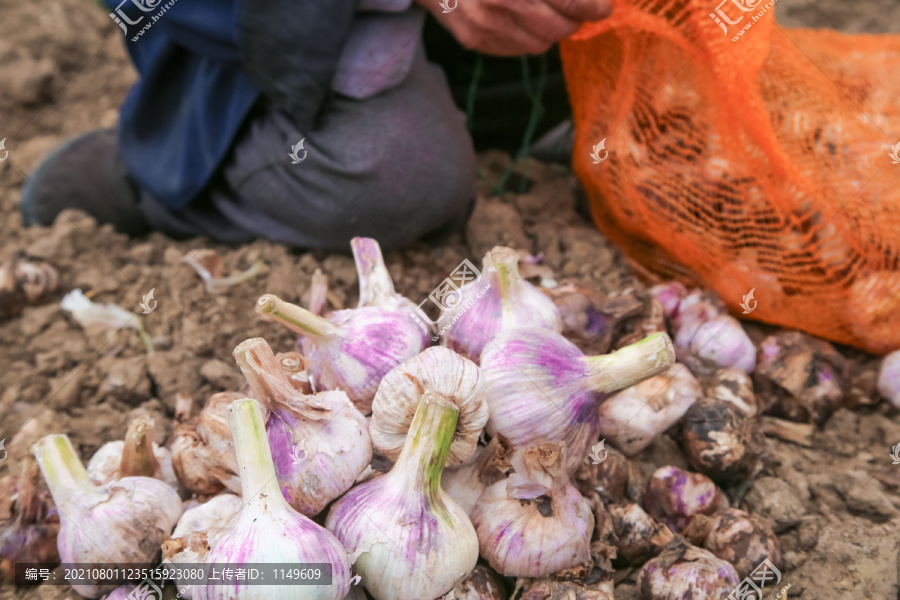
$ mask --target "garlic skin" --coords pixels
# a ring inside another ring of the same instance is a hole
[[[609,512],[612,518],[613,528],[617,539],[616,546],[621,557],[630,564],[637,565],[660,553],[662,549],[674,539],[674,534],[669,528],[656,521],[649,515],[636,503],[614,504],[609,506]]]
[[[276,360],[294,389],[304,394],[310,394],[314,393],[313,387],[309,377],[307,364],[303,356],[299,352],[276,353]]]
[[[477,565],[472,572],[447,594],[441,600],[506,600],[506,596],[502,582],[496,573],[488,567],[481,565]]]
[[[192,600],[294,600],[302,593],[303,598],[311,600],[342,600],[350,589],[350,565],[346,552],[330,533],[290,507],[282,496],[275,475],[275,467],[266,440],[264,416],[254,401],[247,399],[235,402],[227,408],[238,460],[244,506],[211,543],[207,561],[211,563],[294,563],[329,562],[332,566],[332,585],[304,585],[301,592],[293,585],[263,586],[239,582],[232,585],[194,585],[191,590]]]
[[[39,489],[37,485],[38,465],[30,458],[25,460],[14,485],[11,496],[10,519],[0,519],[0,577],[10,583],[15,580],[15,563],[43,563],[50,567],[60,562],[56,543],[60,525],[58,512],[45,491]]]
[[[562,326],[561,333],[587,354],[601,354],[609,351],[613,337],[621,322],[625,319],[639,314],[644,304],[633,294],[606,295],[598,291],[570,283],[544,291],[553,301],[560,313]]]
[[[753,417],[762,412],[759,401],[754,393],[752,378],[744,371],[733,367],[728,367],[716,371],[702,381],[704,395],[710,398],[731,403],[747,417]]]
[[[710,515],[729,506],[728,499],[709,478],[702,474],[688,472],[673,466],[660,467],[653,473],[643,498],[644,506],[649,514],[669,527],[673,532],[678,533],[687,527],[696,515]]]
[[[424,394],[414,417],[406,443],[394,466],[388,474],[358,485],[333,504],[326,521],[326,526],[356,558],[354,570],[362,579],[362,583],[378,600],[420,600],[437,598],[451,590],[471,572],[478,558],[478,539],[467,515],[440,486],[441,476],[453,439],[459,411],[456,405],[433,390],[427,390]]]
[[[649,446],[657,436],[677,423],[688,410],[702,395],[701,385],[684,365],[676,363],[664,373],[645,380],[610,397],[599,407],[600,426],[599,436],[610,441],[627,456],[632,457]]]
[[[759,455],[765,447],[765,441],[754,420],[747,418],[734,404],[704,397],[694,404],[683,417],[681,431],[681,446],[691,466],[721,485],[730,485],[745,480],[760,467]]]
[[[336,311],[324,319],[300,307],[286,302],[272,295],[265,295],[258,298],[255,311],[264,319],[281,323],[302,336],[300,342],[303,354],[309,362],[309,372],[314,378],[317,387],[321,389],[345,391],[352,402],[365,415],[371,414],[371,405],[379,383],[386,373],[399,364],[419,354],[426,346],[422,333],[415,321],[395,311],[374,306]]]
[[[226,407],[243,396],[235,392],[220,392],[209,397],[203,409],[196,418],[192,418],[188,422],[176,425],[168,445],[172,458],[172,465],[179,481],[188,489],[200,495],[214,495],[225,489],[238,493],[241,488],[233,442],[226,418]]]
[[[613,447],[605,448],[607,458],[600,463],[596,463],[586,456],[576,472],[575,484],[581,493],[586,496],[591,492],[595,492],[607,500],[620,501],[625,500],[631,478],[629,463],[625,455]]]
[[[683,600],[687,598],[694,600],[720,600],[727,597],[738,584],[740,579],[734,568],[727,562],[717,558],[710,552],[696,547],[676,538],[662,554],[646,563],[638,575],[638,586],[641,600]]]
[[[665,333],[654,334],[639,342],[608,355],[584,356],[580,350],[560,334],[548,330],[532,328],[501,331],[484,350],[481,363],[490,415],[486,429],[490,435],[504,435],[516,449],[551,441],[565,441],[567,448],[568,471],[572,474],[576,471],[591,445],[599,440],[601,422],[598,408],[611,392],[628,387],[667,370],[676,358],[671,341]]]
[[[438,392],[456,405],[459,411],[459,418],[447,462],[447,467],[467,463],[474,453],[480,436],[488,419],[488,407],[483,391],[484,386],[480,368],[473,362],[446,348],[432,347],[399,365],[386,374],[380,383],[372,405],[372,415],[370,430],[373,445],[393,461],[398,458],[404,446],[408,431],[423,393],[427,390],[433,390]]]
[[[877,388],[880,395],[895,407],[900,407],[900,351],[895,351],[888,354],[883,358],[879,371],[877,383]]]
[[[57,546],[62,563],[150,563],[182,513],[181,499],[171,487],[159,480],[147,477],[125,477],[100,487],[90,481],[67,436],[63,435],[50,435],[37,442],[32,449],[54,501],[59,508],[60,524]],[[71,587],[85,597],[95,598],[114,589],[115,585],[78,584]]]
[[[359,299],[358,308],[369,307],[377,307],[393,311],[408,319],[408,314],[417,312],[418,306],[406,297],[396,292],[392,279],[385,264],[379,243],[373,238],[356,237],[351,239],[350,243],[359,279]],[[427,348],[430,344],[433,333],[431,325],[426,325],[423,320],[424,329],[422,335],[423,348]]]
[[[495,247],[484,256],[482,271],[482,280],[469,282],[460,289],[460,299],[451,312],[449,320],[452,325],[442,338],[442,344],[477,363],[486,344],[499,332],[515,328],[543,328],[559,333],[562,327],[559,311],[553,301],[521,277],[518,268],[519,255],[516,251],[507,247]]]
[[[708,533],[703,541],[702,546],[719,558],[725,560],[733,566],[741,578],[745,578],[758,567],[766,558],[780,570],[783,565],[780,543],[768,521],[759,515],[752,515],[738,509],[730,508],[712,515]]]
[[[509,478],[497,482],[487,488],[472,511],[471,517],[478,536],[481,554],[497,572],[507,576],[528,577],[540,577],[591,562],[590,543],[595,521],[590,504],[569,481],[566,469],[566,445],[548,443],[521,451],[513,457],[512,462],[515,471]]]
[[[523,587],[523,593],[517,600],[614,600],[614,587],[611,581],[595,583],[588,585],[573,581],[560,581],[555,578],[554,577],[519,581]]]
[[[233,355],[250,387],[251,395],[267,413],[266,434],[273,457],[278,483],[285,498],[294,509],[307,516],[313,516],[350,488],[372,460],[372,446],[365,417],[350,402],[346,394],[340,391],[321,392],[314,395],[304,395],[296,391],[286,377],[269,345],[261,337],[244,341],[234,349]]]
[[[140,415],[130,423],[126,432],[125,440],[117,440],[108,442],[99,448],[91,458],[86,469],[89,478],[97,484],[104,484],[118,478],[130,476],[141,476],[152,477],[162,480],[176,490],[181,488],[173,468],[171,454],[166,448],[158,446],[152,439],[154,421],[148,417]]]
[[[486,488],[501,479],[505,479],[512,469],[512,465],[509,461],[511,450],[507,442],[501,435],[492,439],[487,446],[479,446],[473,460],[467,464],[444,470],[441,481],[441,486],[460,507],[469,515]]]

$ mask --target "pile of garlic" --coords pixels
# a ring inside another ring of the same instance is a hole
[[[159,562],[185,566],[212,563],[330,563],[331,586],[178,585],[180,598],[250,600],[276,598],[411,600],[508,598],[513,579],[526,598],[577,597],[569,586],[588,588],[592,597],[612,599],[615,567],[638,568],[642,599],[721,597],[760,555],[780,565],[778,541],[765,522],[734,508],[717,484],[732,484],[756,472],[758,406],[749,377],[756,363],[756,351],[743,329],[715,300],[674,284],[654,288],[646,300],[614,298],[602,327],[587,327],[607,297],[570,286],[555,294],[532,285],[518,271],[519,254],[510,248],[496,247],[485,256],[480,277],[463,287],[441,337],[421,324],[415,303],[396,292],[377,241],[358,237],[351,244],[361,284],[358,307],[324,313],[324,277],[319,273],[310,310],[268,294],[258,298],[256,314],[299,333],[298,352],[275,353],[263,338],[248,339],[234,348],[234,357],[247,383],[243,389],[212,395],[198,415],[183,415],[165,448],[152,444],[152,422],[141,418],[130,425],[124,441],[104,445],[85,470],[66,436],[48,436],[33,448],[60,513],[59,554],[63,562]],[[677,433],[694,473],[663,466],[644,489],[630,459],[668,430]],[[113,589],[100,584],[75,586],[86,597],[126,597],[132,587]],[[735,556],[729,537],[738,529],[753,557]],[[607,354],[590,355],[616,341],[632,340]],[[713,426],[729,435],[710,435]]]

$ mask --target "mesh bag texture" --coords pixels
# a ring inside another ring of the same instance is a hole
[[[644,275],[714,289],[739,317],[743,296],[753,289],[757,306],[748,317],[804,331],[879,353],[900,348],[900,164],[893,164],[900,146],[900,35],[846,35],[827,30],[785,29],[776,23],[770,1],[752,0],[614,0],[614,13],[608,20],[587,25],[561,46],[576,128],[573,166],[588,193],[596,223]],[[606,148],[593,153],[604,161],[596,164],[591,151],[603,139]]]

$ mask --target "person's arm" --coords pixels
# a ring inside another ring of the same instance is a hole
[[[543,53],[553,45],[578,30],[582,23],[602,20],[612,14],[611,0],[458,0],[456,6],[449,12],[445,12],[437,0],[415,0],[430,11],[439,22],[452,33],[464,47],[488,54],[506,56]]]

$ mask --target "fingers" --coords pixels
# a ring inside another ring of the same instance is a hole
[[[492,9],[469,13],[460,11],[458,20],[445,20],[444,24],[465,48],[497,56],[517,56],[523,54],[540,54],[549,49],[556,40],[547,36],[539,37],[521,25],[511,12]]]
[[[549,45],[553,44],[575,33],[580,28],[580,22],[570,18],[558,12],[542,0],[516,0],[517,4],[516,9],[510,12],[512,21],[531,36]]]
[[[546,0],[546,2],[561,14],[571,19],[581,22],[589,22],[598,21],[606,18],[612,14],[612,5],[611,0]]]

